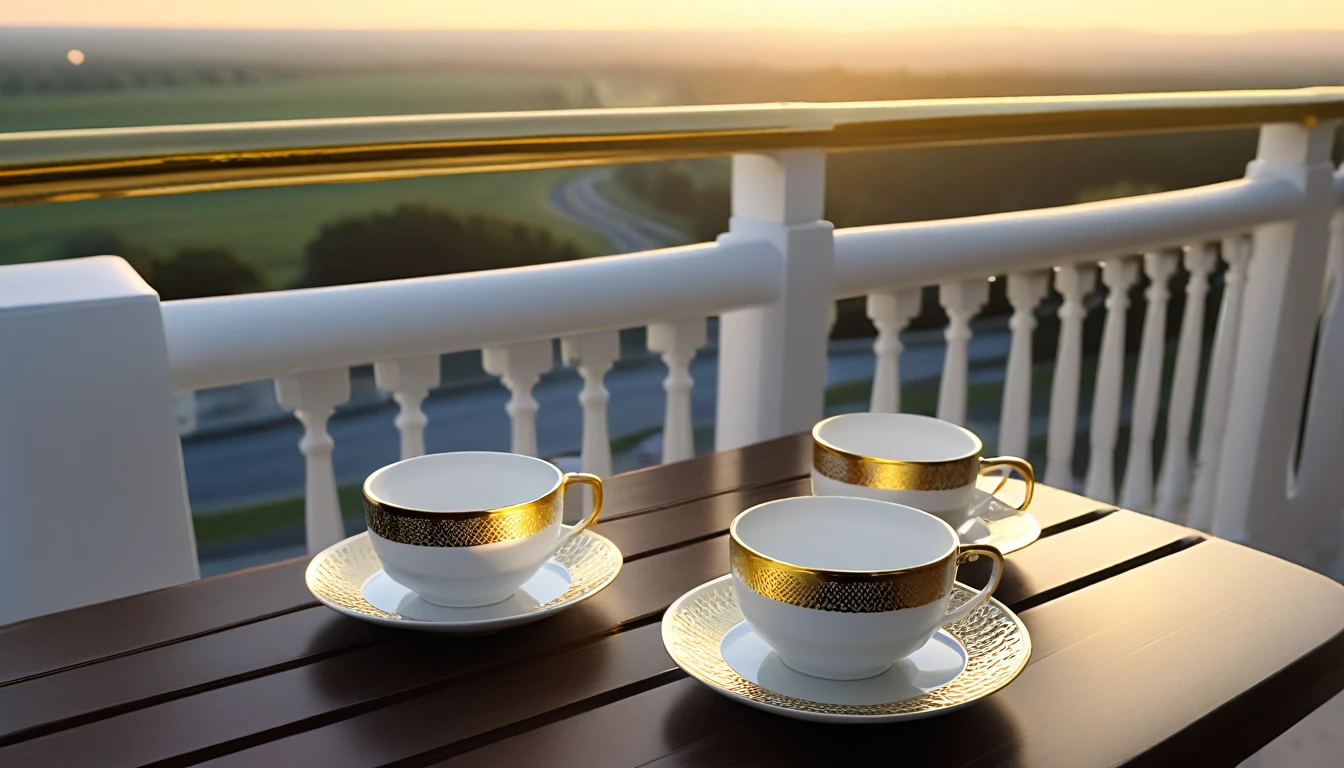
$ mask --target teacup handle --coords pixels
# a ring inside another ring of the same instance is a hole
[[[1025,482],[1024,500],[1015,508],[1020,511],[1025,510],[1031,502],[1034,493],[1035,479],[1034,469],[1030,463],[1022,458],[1007,456],[1000,457],[981,458],[979,472],[980,476],[996,468],[1005,467],[1016,470],[1023,475]],[[997,494],[1006,482],[1007,478],[1004,478],[990,495]]]
[[[591,513],[583,520],[571,528],[560,540],[557,546],[557,550],[591,525],[598,519],[603,503],[603,487],[601,479],[596,475],[585,473],[568,473],[563,476],[561,486],[561,494],[563,495],[568,486],[575,483],[589,486],[592,490],[593,500],[593,508]]]
[[[989,545],[974,544],[962,546],[957,557],[958,564],[974,560],[981,555],[991,558],[994,564],[989,583],[968,601],[946,612],[943,624],[950,624],[961,620],[990,597],[997,588],[1001,580],[1004,566],[1003,554],[996,548]]]

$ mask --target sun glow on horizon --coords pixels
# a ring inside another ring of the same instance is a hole
[[[842,32],[891,31],[933,28],[1023,28],[1060,30],[1110,28],[1159,33],[1228,34],[1277,30],[1344,30],[1344,1],[1328,0],[1118,0],[1102,5],[1066,0],[733,0],[680,0],[676,3],[633,3],[622,0],[497,0],[487,3],[452,0],[385,0],[377,4],[361,0],[237,0],[188,4],[175,0],[132,0],[115,4],[100,0],[11,0],[0,5],[0,25],[245,29],[556,30],[788,30]]]

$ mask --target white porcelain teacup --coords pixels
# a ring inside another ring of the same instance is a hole
[[[577,473],[564,474],[551,463],[524,455],[490,452],[460,452],[427,455],[398,462],[373,472],[362,487],[370,539],[387,575],[431,603],[451,607],[469,607],[492,604],[507,599],[551,558],[562,545],[597,520],[602,504],[602,483],[596,476]],[[593,490],[593,510],[584,521],[566,531],[562,526],[564,487],[574,483],[588,484]]]
[[[924,646],[942,626],[960,620],[991,596],[1001,579],[1004,558],[996,548],[984,545],[961,546],[956,532],[940,518],[906,506],[860,498],[812,496],[782,499],[755,506],[736,516],[729,529],[733,593],[750,628],[776,651],[783,663],[798,672],[821,678],[849,680],[872,677]],[[958,564],[982,555],[994,560],[989,584],[968,601],[949,609]]]
[[[958,526],[967,518],[975,495],[977,477],[1000,466],[1017,470],[1025,478],[1025,494],[1017,510],[1027,509],[1034,491],[1035,477],[1031,463],[1016,457],[982,458],[983,444],[973,432],[950,422],[915,414],[857,413],[834,416],[817,423],[813,429],[812,493],[819,496],[855,496],[907,505],[936,515]]]

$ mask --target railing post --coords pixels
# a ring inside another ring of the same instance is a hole
[[[866,313],[877,329],[877,336],[874,342],[875,371],[870,398],[870,411],[876,413],[900,413],[900,386],[899,359],[904,347],[899,336],[912,318],[919,314],[922,301],[921,292],[918,288],[869,294],[866,301]]]
[[[1141,341],[1132,412],[1129,448],[1120,501],[1121,505],[1134,510],[1148,511],[1153,502],[1153,449],[1165,359],[1166,317],[1170,294],[1169,281],[1176,271],[1178,256],[1176,252],[1165,250],[1144,254],[1144,270],[1150,281],[1146,294],[1147,303]]]
[[[947,344],[937,406],[937,417],[964,426],[966,419],[969,369],[968,348],[972,334],[970,323],[989,299],[989,283],[983,279],[940,284],[939,289],[939,300],[950,320],[944,334]]]
[[[552,342],[548,340],[482,349],[483,368],[486,372],[499,377],[512,396],[505,407],[511,422],[511,452],[531,456],[537,455],[538,448],[535,418],[540,406],[531,394],[541,375],[554,368],[554,355]]]
[[[1055,287],[1064,299],[1058,311],[1060,330],[1051,393],[1045,483],[1069,490],[1074,487],[1073,465],[1081,376],[1083,325],[1086,315],[1085,299],[1096,286],[1096,268],[1092,265],[1073,264],[1055,268]]]
[[[619,331],[610,331],[562,339],[562,357],[566,363],[576,367],[584,383],[578,397],[583,415],[581,451],[581,470],[604,478],[612,473],[612,457],[607,415],[609,393],[604,384],[604,379],[620,355]],[[586,494],[589,490],[587,486],[582,486]]]
[[[807,429],[822,417],[825,385],[827,344],[834,257],[833,225],[823,219],[826,155],[820,150],[789,150],[766,154],[742,154],[733,157],[731,230],[718,239],[724,243],[745,240],[766,240],[781,254],[780,269],[776,275],[761,275],[762,280],[777,280],[780,287],[779,300],[772,305],[731,311],[721,315],[716,435],[716,449],[724,450]]]
[[[275,379],[277,399],[281,405],[291,410],[305,429],[299,444],[299,450],[305,458],[305,528],[307,548],[310,553],[315,553],[343,539],[345,535],[332,458],[334,442],[327,430],[327,424],[336,407],[350,398],[349,370],[343,368],[303,373]]]
[[[701,318],[652,324],[648,328],[647,344],[649,349],[660,353],[669,372],[663,383],[666,399],[662,452],[662,464],[693,458],[695,454],[690,394],[694,384],[689,368],[696,351],[707,342],[706,320]]]
[[[1292,219],[1256,227],[1243,300],[1243,316],[1235,358],[1226,428],[1217,478],[1215,535],[1249,544],[1300,563],[1323,567],[1338,541],[1339,514],[1337,466],[1323,479],[1329,488],[1302,487],[1290,464],[1299,435],[1308,387],[1308,374],[1322,304],[1330,218],[1336,203],[1330,159],[1334,123],[1276,124],[1262,127],[1257,157],[1248,167],[1249,179],[1287,179],[1302,191],[1301,203]],[[1331,407],[1311,412],[1307,418],[1328,420],[1341,427],[1336,391]],[[1315,457],[1337,465],[1341,455]],[[1333,450],[1341,448],[1337,436]]]
[[[441,380],[440,359],[438,355],[375,363],[375,381],[378,388],[391,393],[399,408],[393,424],[398,428],[400,439],[400,459],[408,459],[425,454],[424,430],[428,423],[428,419],[421,406],[431,390],[438,386]]]
[[[1184,254],[1184,264],[1189,276],[1186,287],[1186,300],[1180,330],[1167,425],[1167,434],[1154,511],[1155,516],[1170,521],[1177,520],[1180,505],[1187,499],[1189,488],[1190,436],[1203,344],[1203,324],[1209,275],[1216,258],[1214,247],[1208,243],[1196,243],[1187,247]]]
[[[1105,303],[1107,311],[1092,404],[1090,427],[1090,456],[1084,486],[1086,495],[1096,500],[1109,503],[1115,499],[1114,454],[1119,429],[1125,361],[1126,316],[1129,305],[1128,290],[1138,277],[1138,261],[1131,258],[1116,258],[1102,264],[1102,280],[1109,292]]]
[[[0,297],[0,352],[6,364],[0,370],[0,482],[6,505],[0,516],[0,583],[7,585],[0,603],[0,625],[43,614],[182,583],[198,577],[195,543],[187,498],[162,315],[157,295],[126,262],[112,256],[0,267],[5,290]]]
[[[1032,375],[1032,336],[1037,324],[1035,309],[1048,292],[1051,272],[1045,271],[1008,274],[1007,297],[1014,310],[1009,322],[1011,333],[1011,343],[1002,398],[1000,427],[997,449],[997,453],[1024,457],[1028,454],[1030,434]]]
[[[1234,360],[1242,315],[1241,307],[1245,273],[1251,250],[1250,237],[1236,236],[1223,239],[1221,246],[1221,257],[1228,265],[1225,273],[1223,293],[1207,375],[1197,463],[1186,521],[1186,526],[1209,532],[1214,517],[1215,487],[1230,394]]]

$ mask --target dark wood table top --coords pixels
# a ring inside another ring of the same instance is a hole
[[[728,572],[726,527],[736,513],[764,500],[808,493],[809,439],[797,436],[611,478],[607,484],[608,511],[598,529],[626,554],[621,577],[600,595],[551,619],[497,635],[460,639],[400,632],[346,618],[316,603],[303,586],[304,558],[0,627],[0,766],[225,766],[542,765],[613,766],[848,764],[862,755],[908,756],[941,765],[1103,766],[1120,763],[1234,765],[1344,688],[1344,588],[1316,574],[1227,541],[1051,488],[1039,488],[1032,510],[1045,528],[1042,540],[1010,556],[998,597],[1021,615],[1032,636],[1033,655],[1026,671],[1007,688],[966,709],[938,718],[885,726],[817,725],[774,717],[723,698],[681,673],[662,648],[659,621],[668,604],[689,589]],[[988,575],[979,562],[963,569],[961,579],[975,585]]]

